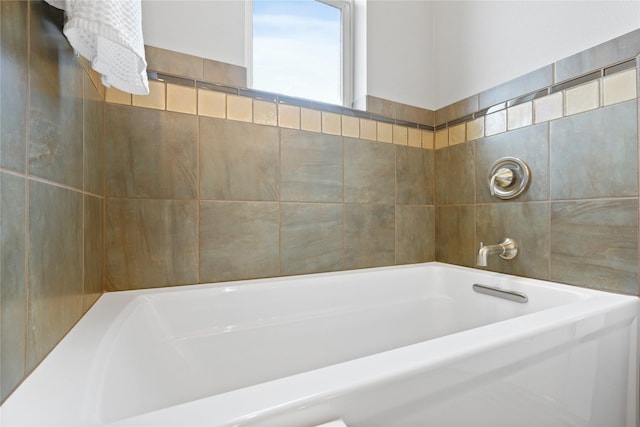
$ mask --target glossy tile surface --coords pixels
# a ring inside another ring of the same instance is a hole
[[[480,93],[478,105],[480,109],[486,108],[504,101],[530,93],[542,88],[549,86],[554,83],[553,76],[553,65],[548,65],[543,67],[492,88]]]
[[[475,144],[460,144],[455,146],[435,151],[435,191],[437,204],[463,204],[474,203],[475,199],[474,183],[475,181]]]
[[[436,261],[447,263],[472,267],[475,265],[475,250],[474,237],[475,205],[457,205],[455,206],[436,206],[435,222],[436,226],[436,246],[435,255]]]
[[[104,195],[105,153],[104,103],[101,99],[98,92],[89,78],[85,74],[83,77],[84,84],[83,123],[84,141],[83,150],[84,163],[83,167],[84,181],[84,190],[97,195]]]
[[[107,194],[112,197],[130,197],[187,199],[194,198],[197,193],[196,181],[197,167],[197,117],[170,112],[163,112],[139,108],[111,105],[106,106],[106,141],[107,147],[106,186]]]
[[[434,152],[411,147],[403,147],[397,146],[396,151],[396,202],[399,204],[419,204],[421,205],[433,203],[434,181]]]
[[[344,201],[348,203],[370,203],[393,204],[395,199],[395,151],[394,146],[388,144],[361,140],[357,139],[345,138],[344,143]]]
[[[476,210],[476,254],[480,241],[487,245],[497,244],[508,236],[517,242],[519,247],[519,254],[515,259],[505,260],[497,256],[489,256],[486,269],[511,274],[543,279],[548,279],[548,255],[549,240],[548,225],[549,209],[548,203],[518,203],[477,205]]]
[[[302,274],[340,270],[343,266],[343,253],[342,228],[343,204],[322,204],[282,203],[280,217],[280,250],[281,268],[280,275]]]
[[[568,199],[623,196],[638,196],[638,165],[637,102],[628,102],[561,119],[550,123],[550,186],[552,199]]]
[[[637,295],[638,289],[638,199],[624,199],[622,200],[607,200],[556,202],[551,204],[551,280],[625,293]]]
[[[30,25],[30,93],[29,111],[30,115],[29,128],[29,173],[39,177],[79,189],[83,187],[83,128],[82,124],[83,104],[82,98],[83,90],[82,70],[72,51],[68,47],[68,42],[55,25],[45,19],[32,19]],[[31,7],[40,9],[48,7],[45,3],[32,3]],[[48,16],[47,10],[40,10],[42,16]]]
[[[2,97],[0,97],[0,114],[2,118],[0,125],[0,166],[21,172],[25,172],[26,162],[26,134],[27,124],[26,120],[28,88],[28,73],[29,65],[27,53],[28,33],[28,3],[23,1],[1,1],[0,6],[0,34],[1,49],[0,70],[0,81],[2,88]]]
[[[508,203],[516,201],[546,200],[548,196],[548,175],[549,171],[548,160],[548,124],[541,124],[481,139],[476,142],[476,199],[478,203]],[[488,175],[492,164],[503,157],[515,157],[520,159],[528,165],[531,173],[530,183],[528,189],[518,197],[509,201],[503,201],[490,195],[488,183],[489,177]]]
[[[148,65],[148,69],[155,71],[172,75],[203,80],[203,59],[195,56],[147,45],[145,48],[145,55]]]
[[[84,196],[84,227],[83,231],[84,247],[84,262],[83,285],[84,310],[86,311],[97,299],[103,292],[104,286],[103,282],[104,272],[104,234],[103,230],[104,222],[104,199],[91,196]]]
[[[344,225],[344,269],[353,269],[391,265],[395,263],[395,206],[377,205],[359,205],[345,204]]]
[[[172,285],[197,283],[198,255],[198,205],[197,201],[160,200],[110,199],[107,204],[106,231],[106,281],[105,286],[108,291],[157,287]]]
[[[0,256],[0,314],[1,318],[0,351],[0,367],[2,374],[0,378],[0,402],[6,397],[20,381],[24,375],[25,334],[27,327],[25,323],[26,308],[25,303],[25,242],[26,226],[25,222],[26,202],[25,179],[0,172],[0,217],[2,221],[2,226],[0,230],[1,247]]]
[[[82,204],[82,195],[77,192],[37,182],[31,181],[29,185],[29,234],[28,238],[29,322],[27,352],[27,370],[30,371],[58,342],[77,321],[83,312],[83,286],[82,277],[83,273]]]
[[[279,211],[277,203],[267,202],[200,202],[200,282],[213,282],[275,276],[279,274],[278,257],[278,221]]]
[[[200,143],[200,197],[204,199],[225,200],[279,200],[279,149],[277,128],[217,119],[201,118],[199,134]]]
[[[637,55],[640,44],[640,29],[638,29],[584,51],[558,61],[554,64],[555,70],[555,81],[560,82],[570,79],[588,72]]]
[[[396,241],[395,245],[396,253],[396,264],[416,263],[434,261],[435,259],[435,210],[433,206],[396,206],[395,216],[396,222]]]
[[[343,142],[342,137],[293,130],[281,129],[281,200],[286,201],[319,202],[341,202],[343,190]]]

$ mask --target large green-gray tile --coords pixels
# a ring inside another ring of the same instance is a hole
[[[640,51],[640,28],[578,53],[558,61],[554,64],[555,72],[555,82],[561,82],[626,59],[637,56]]]
[[[286,201],[315,202],[341,202],[343,195],[343,141],[341,137],[310,132],[282,129],[281,134],[281,200]]]
[[[490,195],[488,184],[488,175],[491,165],[500,158],[507,157],[516,157],[524,161],[529,167],[531,174],[529,187],[524,193],[510,201],[548,200],[548,175],[549,171],[548,160],[548,123],[543,124],[528,127],[482,139],[476,142],[476,199],[478,203],[495,202],[505,203],[503,201]]]
[[[83,73],[84,95],[84,114],[83,118],[84,132],[84,168],[84,190],[98,195],[104,195],[105,152],[104,135],[104,104],[97,90],[88,76]]]
[[[200,117],[200,197],[204,199],[225,200],[247,200],[277,201],[279,196],[279,158],[278,129],[274,127],[224,120]]]
[[[344,231],[345,269],[353,269],[393,265],[395,261],[395,207],[384,205],[357,205],[345,204],[344,225]]]
[[[107,146],[106,185],[107,195],[113,197],[131,197],[167,199],[191,199],[197,196],[197,116],[118,105],[106,105],[106,142]]]
[[[2,224],[0,228],[1,247],[0,254],[0,309],[1,313],[0,354],[0,367],[2,374],[0,378],[0,401],[3,401],[20,381],[25,373],[24,355],[26,326],[25,321],[26,308],[25,301],[25,237],[26,233],[25,214],[26,210],[25,179],[0,172],[0,216]]]
[[[434,181],[434,150],[424,150],[420,148],[400,146],[396,145],[396,170],[397,204],[416,204],[421,205],[433,203]]]
[[[341,270],[343,266],[343,250],[342,225],[343,209],[341,204],[321,204],[281,203],[281,223],[280,240],[281,262],[281,275],[302,274]]]
[[[479,110],[478,105],[478,95],[472,95],[472,96],[436,110],[435,115],[434,125],[437,126],[471,114]]]
[[[435,188],[436,200],[438,204],[465,204],[474,203],[475,199],[475,144],[471,143],[466,143],[440,149],[435,151]]]
[[[29,222],[28,227],[29,315],[27,357],[27,371],[32,370],[59,341],[79,319],[83,313],[82,282],[83,259],[82,194],[74,191],[39,182],[31,181],[29,185]]]
[[[48,5],[42,2],[31,2],[30,32],[29,145],[29,174],[79,189],[83,187],[83,95],[82,69],[66,39],[51,18],[47,10]]]
[[[148,64],[148,68],[157,72],[188,78],[199,80],[203,80],[203,58],[183,53],[160,48],[151,46],[145,45],[145,58]]]
[[[630,196],[638,196],[638,166],[637,101],[631,101],[553,121],[550,125],[550,183],[552,199],[573,199],[603,197]]]
[[[557,281],[605,290],[638,295],[638,199],[619,199],[613,200],[574,201],[552,203],[551,210],[551,279]]]
[[[475,264],[475,248],[474,244],[475,216],[475,205],[462,205],[460,206],[436,206],[436,225],[436,261],[453,264],[473,267]]]
[[[553,65],[548,65],[484,91],[478,95],[478,105],[481,110],[507,100],[531,93],[540,89],[550,86],[553,82]]]
[[[203,61],[203,77],[205,81],[238,87],[242,88],[247,87],[247,69],[244,67],[214,60],[205,58]]]
[[[370,203],[393,204],[395,199],[395,153],[394,146],[390,144],[360,140],[359,139],[345,138],[344,145],[344,200],[348,203]]]
[[[205,282],[213,282],[275,276],[279,274],[278,257],[279,221],[279,210],[278,203],[270,202],[200,202],[200,281]]]
[[[106,223],[106,281],[105,286],[108,291],[145,288],[196,283],[198,278],[198,248],[197,229],[198,201],[160,200],[110,199],[107,204]]]
[[[401,264],[427,262],[435,260],[435,211],[433,206],[396,206],[396,212],[395,216],[396,222],[396,263]]]
[[[548,227],[549,209],[547,201],[538,203],[516,203],[476,205],[476,254],[479,247],[479,242],[489,245],[497,244],[507,237],[511,238],[516,241],[519,247],[519,254],[515,259],[505,260],[496,255],[488,257],[486,269],[499,272],[542,279],[549,279],[548,267],[549,236]]]
[[[84,283],[83,287],[84,301],[84,309],[87,310],[97,299],[103,292],[104,261],[103,252],[104,234],[103,230],[104,222],[104,202],[102,198],[85,195],[84,200]]]
[[[26,162],[26,133],[27,125],[26,121],[28,85],[28,72],[29,68],[27,52],[28,34],[27,16],[29,3],[25,1],[7,1],[3,0],[0,4],[1,15],[0,30],[0,41],[1,45],[0,54],[0,81],[2,89],[2,95],[0,99],[0,115],[2,119],[0,123],[0,166],[21,172],[25,172]]]

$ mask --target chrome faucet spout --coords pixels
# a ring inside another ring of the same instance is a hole
[[[505,238],[503,241],[495,245],[484,246],[481,241],[476,261],[477,266],[487,266],[487,258],[491,255],[497,255],[506,260],[512,259],[516,257],[518,253],[518,246],[516,242],[509,238]]]

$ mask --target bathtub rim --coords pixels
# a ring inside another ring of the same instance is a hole
[[[12,395],[5,401],[0,410],[6,414],[6,409],[13,409],[14,402],[23,396],[23,389],[43,385],[53,393],[60,394],[60,390],[52,386],[46,387],[49,375],[35,373],[50,371],[49,365],[56,365],[62,357],[67,362],[90,370],[91,354],[95,354],[103,340],[103,336],[89,335],[89,342],[82,340],[82,346],[74,342],[78,340],[77,336],[88,335],[83,331],[108,327],[113,324],[113,317],[108,315],[114,308],[129,309],[138,296],[158,293],[179,292],[192,289],[204,290],[234,286],[246,286],[295,281],[311,277],[316,278],[353,275],[361,273],[402,269],[420,269],[426,267],[444,268],[464,271],[485,277],[514,278],[531,285],[558,288],[580,295],[588,295],[586,299],[513,318],[483,326],[500,334],[478,346],[476,341],[472,346],[463,342],[481,328],[475,328],[438,338],[438,342],[445,346],[454,344],[456,349],[471,347],[477,351],[514,339],[513,336],[522,336],[523,321],[542,320],[554,309],[554,318],[539,323],[527,330],[530,335],[577,321],[586,313],[603,313],[615,307],[633,306],[636,314],[640,305],[640,300],[636,297],[540,280],[434,262],[426,263],[283,277],[244,280],[240,281],[114,292],[102,295],[97,303],[69,333],[54,349],[55,350],[64,342],[71,342],[69,351],[62,354],[53,350]],[[294,405],[299,401],[311,399],[332,390],[359,387],[362,381],[348,372],[362,372],[362,368],[372,370],[381,363],[400,356],[407,358],[398,369],[390,368],[386,373],[386,378],[407,374],[406,366],[412,366],[426,369],[423,359],[415,359],[415,350],[434,342],[431,340],[320,368],[239,389],[144,413],[103,425],[126,425],[131,422],[143,423],[156,417],[178,416],[185,411],[189,412],[205,406],[213,400],[230,402],[242,395],[252,396],[272,395],[263,391],[277,381],[279,385],[300,381],[299,377],[319,376],[313,388],[308,388],[303,398],[297,390],[296,396],[279,395],[278,402],[256,400],[250,411],[243,407],[241,413],[230,405],[223,405],[226,413],[218,413],[221,420],[236,420],[248,419],[267,410],[282,406],[284,397],[287,406]],[[322,378],[328,370],[335,370],[340,378],[327,385]],[[432,360],[430,366],[451,359],[451,352],[443,351],[437,361]],[[84,389],[82,381],[70,384],[66,391]],[[50,410],[56,413],[54,402],[49,402],[50,407],[41,407],[40,412]],[[93,408],[86,408],[78,414],[84,415]],[[564,322],[559,325],[557,315]],[[76,421],[81,424],[84,417]]]

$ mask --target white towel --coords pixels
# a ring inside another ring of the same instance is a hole
[[[107,87],[112,85],[123,91],[140,95],[147,95],[149,91],[146,69],[147,65],[144,54],[144,45],[142,32],[140,0],[45,0],[56,7],[64,9],[68,17],[63,31],[73,48],[90,61],[93,69],[102,75],[102,83]]]

